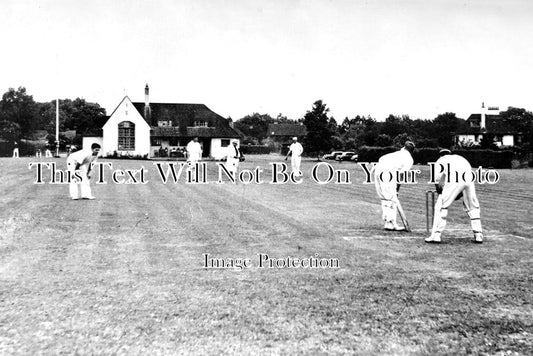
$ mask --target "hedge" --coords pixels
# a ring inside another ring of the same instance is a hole
[[[35,156],[38,148],[41,150],[43,157],[45,153],[46,147],[45,143],[37,143],[30,141],[18,141],[19,155],[20,157],[29,156]],[[13,153],[14,146],[13,142],[4,141],[0,141],[0,157],[12,157]]]
[[[512,168],[512,163],[515,158],[515,153],[510,150],[500,150],[502,151],[483,149],[479,149],[467,150],[464,149],[460,150],[453,150],[454,154],[461,155],[469,161],[473,168],[482,167],[499,169]],[[399,150],[395,147],[371,147],[363,146],[358,153],[358,162],[377,162],[382,155]],[[420,164],[424,165],[430,162],[435,162],[438,158],[439,148],[421,148],[415,149],[414,156],[414,160],[415,164]]]
[[[271,152],[271,148],[269,146],[265,145],[241,145],[240,148],[241,152],[245,155],[262,154],[268,154]]]

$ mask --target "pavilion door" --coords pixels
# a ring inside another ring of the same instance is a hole
[[[203,152],[202,155],[204,157],[209,157],[210,155],[211,143],[211,139],[209,138],[205,139],[202,139]]]

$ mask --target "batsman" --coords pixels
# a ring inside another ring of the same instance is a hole
[[[410,230],[408,223],[398,198],[399,185],[396,178],[398,173],[404,173],[410,170],[414,162],[412,157],[415,147],[414,143],[410,141],[406,141],[402,149],[382,156],[374,168],[374,179],[376,191],[381,200],[382,212],[382,217],[384,221],[384,229],[395,231]],[[396,218],[398,210],[404,227],[398,225]],[[395,179],[387,179],[392,176]]]
[[[474,236],[473,242],[482,243],[483,239],[482,227],[480,217],[480,206],[476,195],[474,183],[470,180],[462,177],[469,177],[472,170],[470,163],[464,157],[451,153],[449,149],[444,149],[439,152],[440,157],[434,165],[435,173],[434,179],[438,196],[434,209],[435,214],[431,236],[425,239],[425,242],[432,243],[441,243],[441,235],[446,226],[446,221],[450,205],[456,200],[463,198],[463,205],[465,210],[470,218],[472,228]]]

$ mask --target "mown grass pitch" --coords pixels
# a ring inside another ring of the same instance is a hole
[[[363,185],[363,171],[351,163],[332,163],[334,167],[352,170],[352,185],[316,184],[309,179],[309,171],[317,162],[303,160],[304,182],[298,185],[245,184],[162,184],[151,161],[111,161],[114,168],[149,169],[149,182],[143,185],[93,184],[94,201],[69,201],[67,186],[33,183],[35,171],[28,169],[29,157],[18,160],[1,158],[0,169],[0,354],[58,354],[62,353],[99,354],[252,354],[377,354],[533,354],[532,288],[533,246],[531,170],[503,171],[500,184],[478,187],[486,239],[484,245],[471,244],[467,218],[459,203],[450,210],[450,222],[442,245],[425,245],[425,190],[431,188],[422,179],[419,185],[403,186],[399,196],[414,231],[408,234],[381,231],[380,206],[372,185]],[[337,259],[341,268],[284,268],[204,269],[203,264],[205,254],[219,258],[250,258],[256,266],[259,252],[276,258],[317,256]],[[283,160],[275,156],[248,157],[243,168],[263,167],[268,178],[269,162]],[[216,180],[215,162],[208,163],[208,174]],[[61,169],[66,167],[64,160],[52,159]]]

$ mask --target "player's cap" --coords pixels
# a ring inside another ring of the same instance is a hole
[[[295,136],[296,137],[292,137],[292,140],[295,140],[299,139]]]
[[[415,146],[415,144],[411,141],[406,141],[404,145],[405,149],[407,149],[410,153],[414,152]]]

